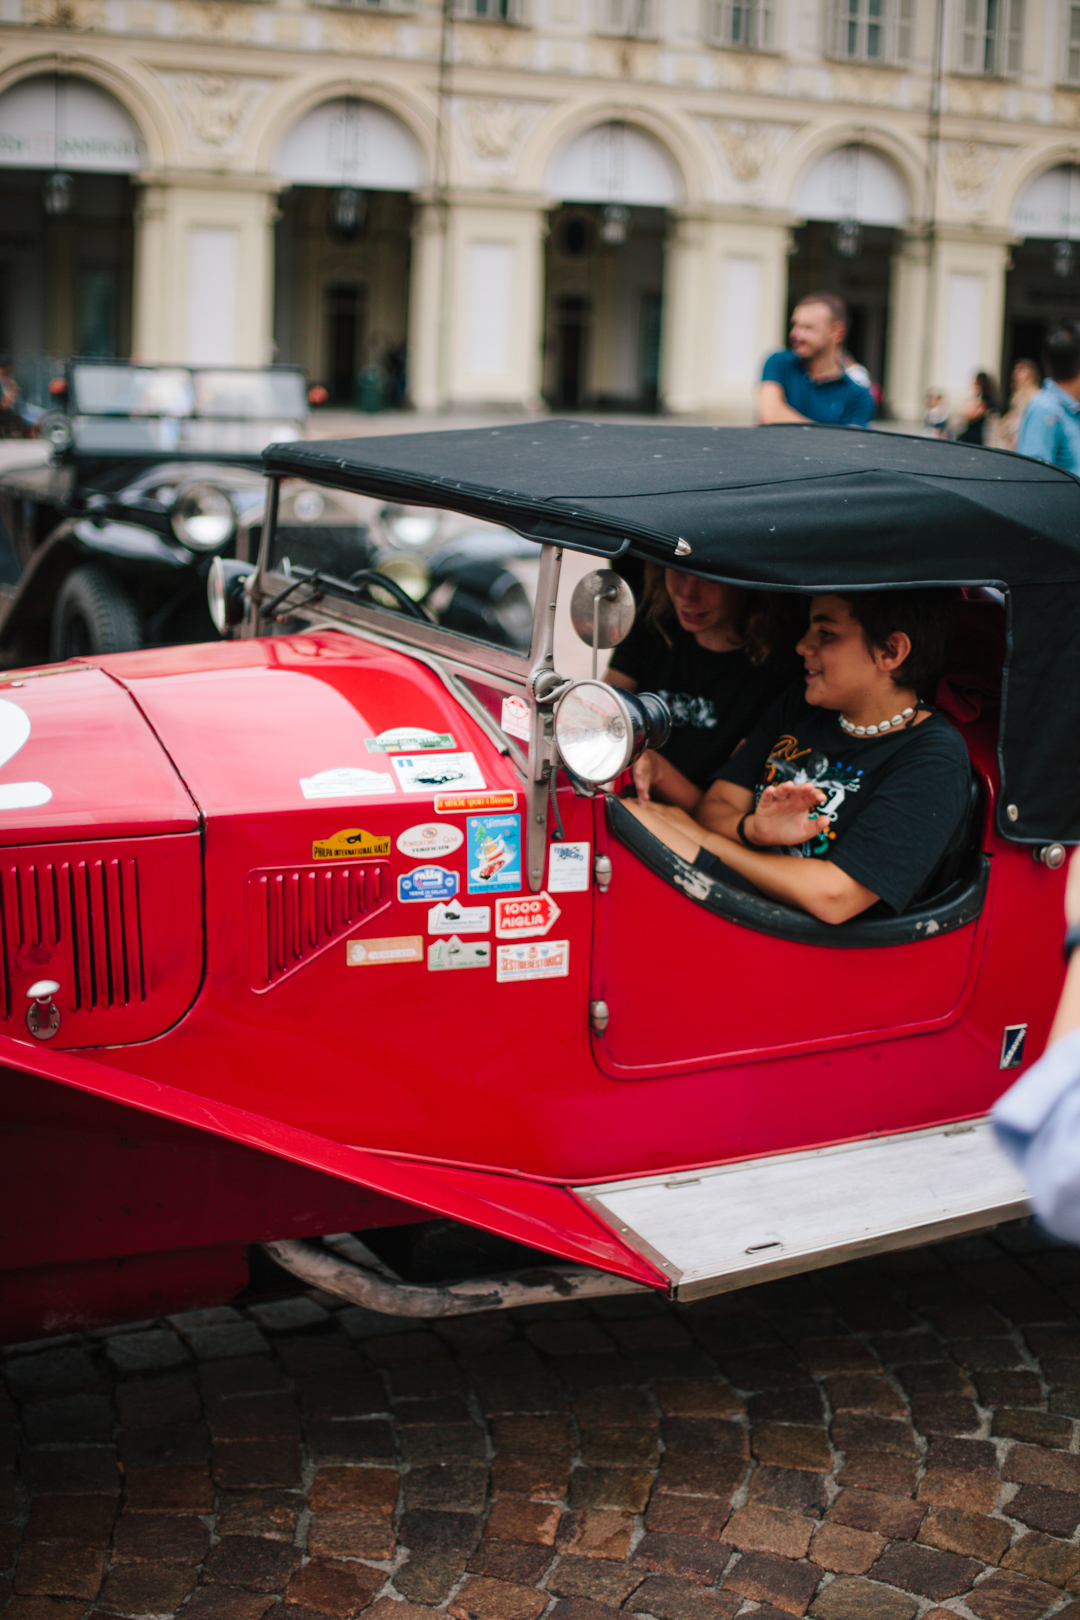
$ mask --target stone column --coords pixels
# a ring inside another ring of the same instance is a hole
[[[161,175],[145,178],[136,212],[133,351],[145,360],[159,363],[261,365],[273,359],[273,227],[276,216],[276,183],[229,177],[176,178]]]
[[[922,422],[926,387],[937,384],[937,378],[925,376],[931,359],[928,343],[932,312],[930,306],[930,247],[925,230],[917,228],[903,232],[891,265],[886,346],[887,401],[894,415],[901,421],[912,424]]]
[[[447,324],[443,318],[443,289],[448,208],[428,195],[415,199],[412,227],[407,349],[408,388],[410,403],[418,410],[431,411],[439,408],[444,399],[447,350]]]
[[[518,194],[485,194],[459,192],[449,197],[445,262],[440,279],[440,304],[443,329],[443,371],[440,405],[535,408],[540,402],[543,319],[543,250],[549,221],[544,198]]]
[[[951,409],[959,406],[966,396],[975,372],[984,369],[1000,379],[1004,331],[1005,281],[1013,237],[1005,233],[939,226],[932,260],[930,305],[932,324],[928,384],[941,388]]]
[[[668,410],[710,414],[728,422],[752,421],[755,392],[764,356],[785,343],[788,254],[792,217],[716,205],[676,211],[665,264],[663,391]]]

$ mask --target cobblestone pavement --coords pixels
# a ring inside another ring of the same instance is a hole
[[[0,1501],[4,1620],[157,1615],[209,1620],[256,1620],[284,1605],[280,1620],[418,1620],[438,1609],[459,1620],[615,1620],[616,1614],[674,1620],[813,1615],[821,1620],[1080,1619],[1080,1325],[1080,1256],[1015,1225],[995,1234],[843,1267],[678,1308],[647,1296],[410,1326],[304,1293],[14,1348],[4,1354],[6,1471]]]

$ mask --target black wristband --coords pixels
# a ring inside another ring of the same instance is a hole
[[[751,810],[743,815],[740,819],[737,825],[737,836],[740,842],[747,848],[755,851],[760,850],[761,847],[751,841],[745,831],[745,823],[755,811]]]
[[[1068,963],[1074,950],[1080,945],[1080,922],[1071,925],[1066,931],[1062,946],[1064,961]]]

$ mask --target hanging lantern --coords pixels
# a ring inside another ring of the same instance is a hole
[[[362,228],[366,217],[367,199],[365,193],[349,186],[342,186],[335,189],[331,196],[330,219],[332,233],[340,240],[347,241],[352,240]]]
[[[601,239],[606,245],[621,246],[626,242],[629,222],[629,209],[621,205],[610,204],[604,207],[601,218]]]
[[[1068,240],[1058,240],[1053,245],[1051,259],[1053,271],[1059,277],[1063,279],[1070,277],[1073,273],[1075,265],[1075,244]]]
[[[48,215],[55,217],[66,215],[72,206],[74,182],[72,175],[64,171],[56,170],[47,175],[43,190],[43,201],[45,210]]]
[[[861,243],[861,226],[858,220],[850,217],[841,219],[836,223],[835,238],[836,250],[841,257],[852,259],[858,255]]]

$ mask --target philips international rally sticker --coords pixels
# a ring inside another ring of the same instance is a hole
[[[529,944],[501,945],[497,947],[497,983],[550,979],[568,975],[569,941],[539,941]]]
[[[396,754],[388,756],[402,791],[409,793],[426,793],[443,788],[457,791],[482,790],[487,786],[471,751],[439,754]]]
[[[588,891],[590,884],[590,873],[589,866],[590,844],[586,842],[555,842],[550,846],[548,888],[549,892],[575,892]]]
[[[313,841],[312,857],[315,861],[344,858],[367,859],[387,856],[390,852],[390,838],[376,835],[362,829],[349,828],[323,839]]]
[[[499,816],[470,816],[466,821],[468,889],[469,894],[491,893],[520,890],[522,881],[520,817],[516,815]]]
[[[456,748],[455,740],[452,735],[434,732],[426,728],[410,727],[397,727],[380,732],[376,737],[366,739],[366,749],[372,753],[413,753]]]

